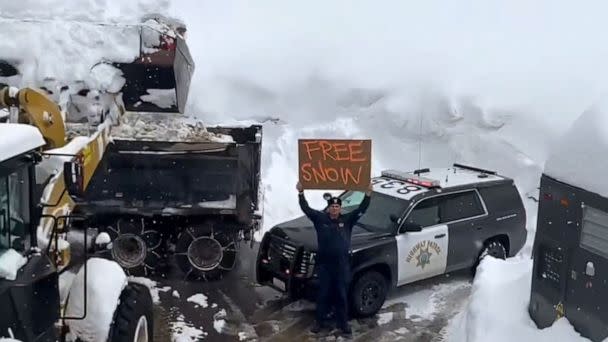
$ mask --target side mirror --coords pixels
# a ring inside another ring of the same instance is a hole
[[[83,165],[79,158],[75,161],[64,162],[64,180],[67,190],[69,194],[75,201],[83,198],[84,194],[84,182]]]
[[[403,230],[406,232],[418,232],[422,231],[422,226],[418,224],[408,222],[404,224]]]
[[[390,221],[396,224],[398,224],[399,218],[394,214],[390,214],[389,217]]]

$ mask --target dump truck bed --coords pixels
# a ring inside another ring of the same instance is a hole
[[[111,134],[111,141],[85,192],[81,209],[98,213],[129,213],[151,215],[180,215],[253,213],[258,207],[261,148],[261,126],[237,127],[204,127],[186,119],[167,121],[165,115],[153,116],[136,115],[128,125],[113,127]]]

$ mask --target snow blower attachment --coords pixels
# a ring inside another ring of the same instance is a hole
[[[195,66],[184,38],[185,27],[162,17],[155,17],[146,20],[144,25],[140,28],[140,56],[131,63],[112,62],[111,64],[121,70],[126,81],[122,89],[124,106],[127,111],[138,112],[174,112],[184,113],[191,79]]]

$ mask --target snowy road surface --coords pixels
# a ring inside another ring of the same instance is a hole
[[[255,284],[255,257],[257,245],[252,249],[242,244],[240,262],[237,269],[221,280],[209,283],[192,281],[188,282],[183,281],[181,272],[175,266],[168,275],[152,277],[155,282],[153,294],[156,298],[155,327],[156,341],[309,341],[327,341],[344,340],[331,334],[318,338],[308,332],[313,323],[315,304],[304,300],[291,302],[281,297],[278,292]],[[445,276],[441,276],[398,289],[391,293],[380,313],[372,318],[351,321],[353,332],[353,341],[443,341],[447,323],[465,304],[470,292],[472,277],[466,272]]]

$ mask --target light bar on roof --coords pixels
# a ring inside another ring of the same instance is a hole
[[[384,177],[403,181],[409,183],[429,188],[436,187],[440,187],[440,181],[436,180],[419,176],[411,173],[402,172],[397,170],[385,170],[380,173]]]

